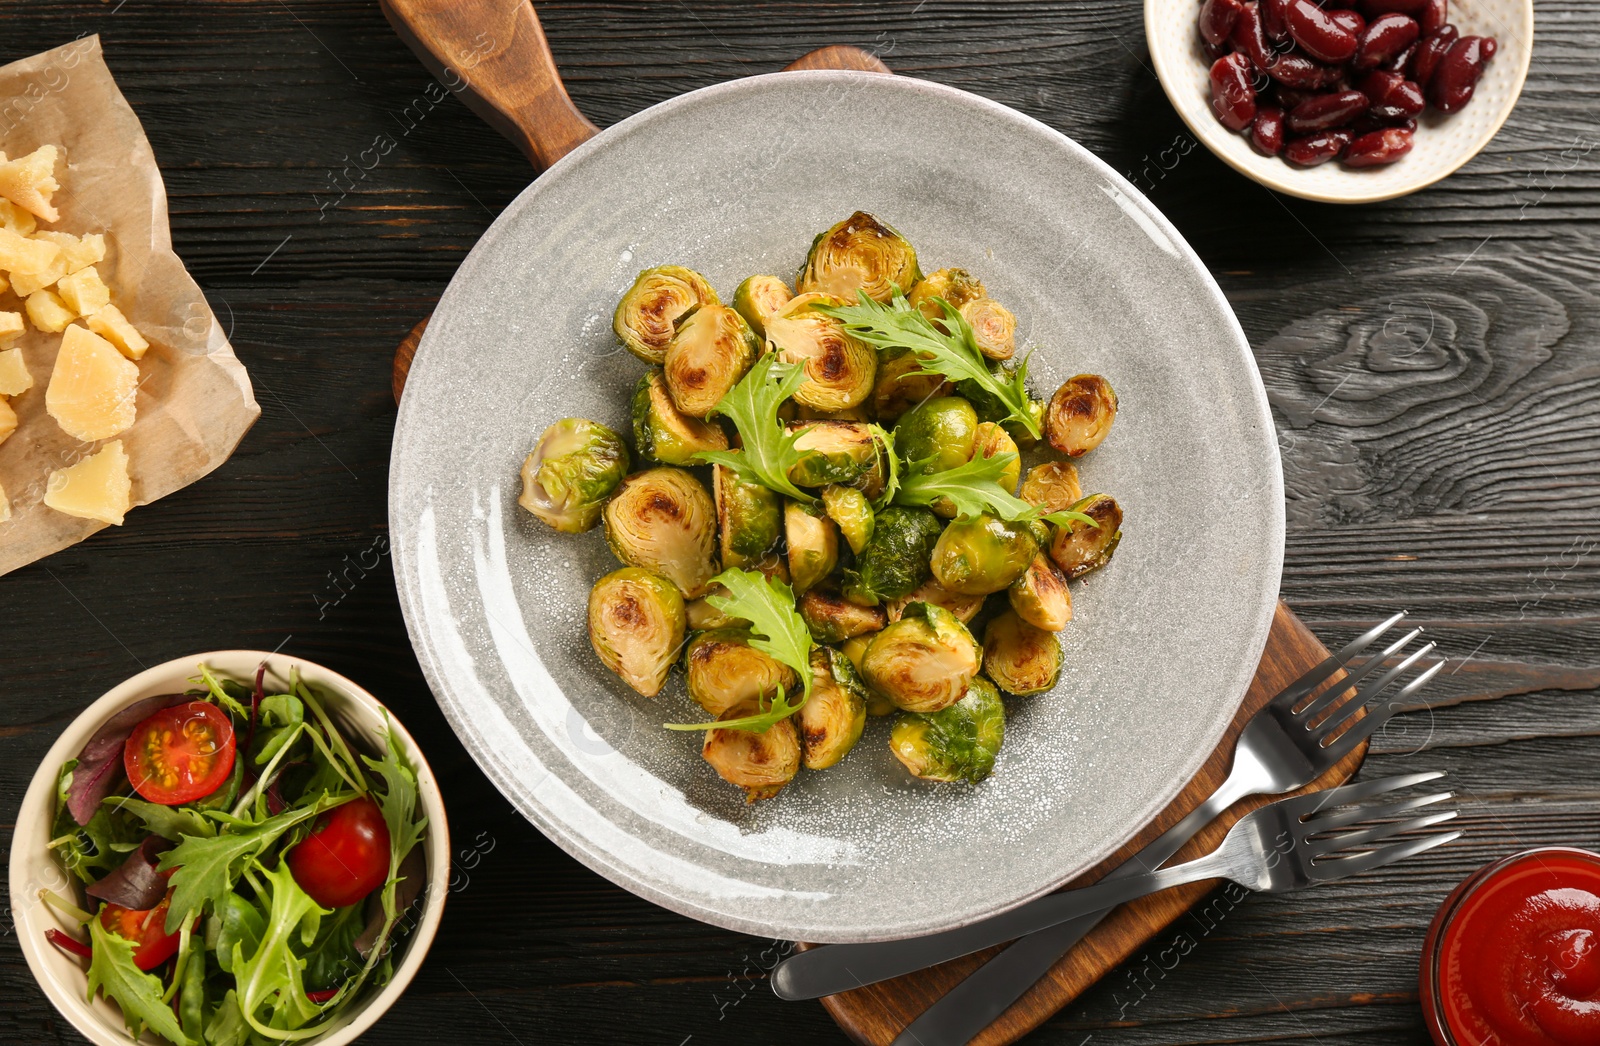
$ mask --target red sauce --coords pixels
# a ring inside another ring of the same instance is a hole
[[[1471,879],[1445,907],[1449,910],[1432,959],[1432,977],[1424,977],[1424,986],[1433,988],[1431,1004],[1457,1046],[1593,1046],[1600,1043],[1600,856],[1573,850],[1551,849],[1520,855]]]

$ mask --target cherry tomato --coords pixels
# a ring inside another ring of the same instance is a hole
[[[124,765],[131,785],[142,798],[163,805],[178,805],[203,798],[220,788],[231,776],[236,755],[235,734],[229,716],[210,702],[194,701],[160,710],[136,726],[124,746]]]
[[[171,894],[170,890],[157,907],[149,910],[132,910],[109,902],[102,906],[99,916],[102,926],[109,931],[136,943],[133,962],[142,972],[155,969],[174,955],[179,947],[180,933],[168,934],[164,931]]]
[[[296,883],[323,908],[345,907],[361,900],[386,881],[389,869],[391,838],[380,809],[370,797],[362,797],[339,806],[320,817],[309,835],[288,853],[287,860]]]

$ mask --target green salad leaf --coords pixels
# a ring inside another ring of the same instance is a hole
[[[339,987],[361,962],[354,943],[365,927],[364,903],[357,903],[335,911],[333,915],[322,920],[317,936],[305,953],[306,964],[303,975],[305,986],[310,992]]]
[[[1078,521],[1099,527],[1093,518],[1083,513],[1067,510],[1048,513],[1007,491],[1000,482],[1001,477],[1018,455],[1005,453],[991,457],[975,458],[957,467],[941,471],[928,471],[922,462],[909,464],[895,500],[900,505],[931,506],[941,499],[947,499],[955,506],[959,519],[965,520],[985,513],[1009,522],[1025,522],[1038,519],[1064,526]]]
[[[739,434],[741,445],[737,450],[697,452],[695,460],[727,466],[742,478],[806,503],[812,502],[815,498],[789,480],[789,470],[812,452],[796,450],[795,444],[802,432],[789,432],[777,416],[778,408],[806,381],[803,365],[778,362],[772,353],[761,355],[738,383],[724,395],[715,408],[716,412],[732,421]]]
[[[915,353],[923,369],[942,374],[956,382],[970,381],[989,394],[1008,412],[1008,419],[1024,427],[1035,439],[1043,433],[1029,409],[1029,396],[1026,388],[1027,362],[1023,359],[1014,370],[994,374],[976,344],[973,329],[952,305],[942,298],[933,298],[944,312],[943,330],[898,292],[887,305],[873,300],[862,291],[856,303],[839,306],[817,306],[818,310],[841,321],[852,336],[878,349],[907,348]]]
[[[196,809],[186,806],[169,806],[147,802],[133,797],[109,796],[102,801],[103,807],[128,813],[142,821],[148,832],[174,842],[180,842],[184,836],[211,837],[217,833],[213,824]]]
[[[303,977],[305,959],[296,954],[296,947],[303,949],[315,940],[322,917],[332,913],[319,907],[295,881],[287,862],[279,861],[274,869],[261,868],[251,882],[266,899],[265,929],[255,949],[247,957],[242,942],[234,942],[231,967],[238,986],[237,1005],[251,1027],[259,1034],[281,1039],[302,1037],[289,1034],[320,1014],[320,1007],[307,998]]]
[[[134,962],[135,942],[106,930],[99,919],[91,919],[88,925],[92,955],[87,973],[87,999],[92,1000],[98,990],[120,1006],[130,1034],[137,1039],[145,1026],[178,1046],[198,1046],[195,1040],[186,1035],[177,1017],[163,999],[163,984],[156,975],[139,970]]]
[[[706,597],[708,603],[726,615],[751,621],[751,646],[793,669],[803,684],[800,700],[791,703],[781,686],[770,700],[768,709],[753,715],[729,720],[695,724],[664,724],[668,730],[738,729],[763,732],[802,707],[812,694],[812,676],[809,659],[812,640],[804,620],[795,609],[795,598],[789,585],[759,573],[735,568],[724,571],[711,580],[713,585],[721,584],[728,594],[714,594]]]
[[[427,825],[427,817],[416,817],[418,794],[415,774],[396,744],[392,730],[387,728],[386,713],[385,748],[381,761],[363,756],[363,760],[385,783],[377,800],[391,838],[390,870],[383,896],[386,920],[394,920],[398,914],[394,909],[394,887],[402,860],[420,840]]]

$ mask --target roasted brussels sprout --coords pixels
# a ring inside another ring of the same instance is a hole
[[[926,780],[947,782],[961,780],[976,784],[991,774],[1004,739],[1004,706],[996,689],[981,677],[977,677],[960,700],[938,712],[902,714],[891,729],[890,748],[895,757],[916,777]]]
[[[983,282],[962,268],[944,268],[927,275],[911,287],[907,296],[908,302],[933,320],[944,320],[946,313],[935,299],[942,298],[958,310],[966,303],[987,297]]]
[[[751,633],[746,629],[722,628],[696,634],[690,641],[684,656],[688,694],[709,714],[720,717],[729,709],[755,703],[760,698],[773,699],[779,687],[792,696],[798,683],[794,670],[750,645]]]
[[[603,510],[607,543],[623,563],[657,572],[676,584],[683,596],[691,599],[703,595],[711,577],[718,573],[714,555],[716,512],[711,498],[694,475],[681,469],[662,467],[636,473],[626,478]]]
[[[1053,687],[1059,676],[1063,657],[1060,642],[1055,632],[1039,628],[1025,621],[1014,611],[1008,610],[990,621],[984,633],[983,655],[985,671],[1000,689],[1013,694],[1022,695],[1041,693]]]
[[[624,567],[601,578],[592,588],[588,603],[588,632],[591,643],[601,662],[641,695],[652,698],[661,691],[685,635],[685,605],[678,588],[666,578],[639,567]]]
[[[764,339],[766,319],[794,296],[787,284],[780,277],[764,274],[748,276],[736,289],[732,301],[734,307],[746,321],[753,332]]]
[[[954,392],[954,386],[943,375],[924,369],[914,351],[904,348],[890,348],[881,354],[871,402],[877,418],[882,422],[890,423],[918,404]]]
[[[977,433],[978,419],[971,403],[961,397],[945,396],[925,401],[902,415],[893,429],[897,451],[908,464],[921,464],[929,471],[945,471],[967,463],[972,457]]]
[[[851,662],[865,691],[867,714],[876,717],[888,715],[898,710],[891,700],[873,690],[866,683],[861,673],[861,666],[866,651],[875,632],[859,636],[853,637],[840,644],[840,649]]]
[[[1023,481],[1019,495],[1022,500],[1051,512],[1064,511],[1083,497],[1076,467],[1070,463],[1052,461],[1032,467]]]
[[[804,767],[813,770],[822,770],[837,764],[859,740],[865,725],[867,689],[860,681],[850,660],[839,651],[826,647],[814,647],[810,656],[813,678],[813,689],[810,697],[795,715],[801,741]]]
[[[1080,374],[1063,383],[1051,399],[1045,414],[1044,430],[1047,441],[1056,450],[1070,457],[1078,457],[1097,447],[1110,432],[1118,407],[1117,398],[1109,382],[1099,375]]]
[[[947,590],[934,578],[930,577],[909,594],[889,602],[886,607],[889,622],[899,620],[907,606],[913,603],[922,602],[933,604],[949,611],[964,624],[971,622],[984,605],[985,596],[969,596]]]
[[[1003,305],[991,298],[981,297],[967,302],[959,306],[959,313],[972,329],[975,343],[984,357],[993,360],[1010,360],[1015,352],[1016,316]]]
[[[1028,568],[1008,589],[1008,602],[1018,616],[1034,627],[1053,632],[1063,631],[1072,618],[1072,601],[1067,581],[1046,553],[1041,552],[1035,556]]]
[[[821,589],[813,588],[803,594],[798,601],[798,610],[812,637],[817,643],[835,643],[882,629],[886,620],[883,609],[875,606],[863,606]]]
[[[789,500],[784,507],[785,533],[792,589],[798,595],[802,595],[831,573],[838,563],[839,534],[837,527],[819,506],[807,506]]]
[[[869,500],[861,490],[851,487],[833,485],[824,488],[821,493],[823,504],[828,515],[838,526],[852,552],[859,556],[869,543],[875,527],[875,516]]]
[[[725,466],[719,464],[713,467],[713,484],[717,514],[720,549],[724,568],[742,568],[763,569],[777,559],[777,549],[782,523],[782,496],[762,485],[746,481]]]
[[[988,515],[981,515],[969,520],[957,520],[946,527],[931,554],[931,567],[934,576],[945,589],[965,595],[982,595],[1003,590],[1024,572],[1040,549],[1040,543],[1034,529],[1023,523],[1009,523]]]
[[[881,447],[870,425],[861,422],[843,421],[799,421],[789,423],[789,431],[801,433],[794,445],[797,451],[808,452],[788,472],[789,479],[798,486],[819,487],[834,484],[861,486],[868,472],[880,466]]]
[[[712,606],[705,595],[685,603],[687,626],[692,631],[706,631],[722,628],[749,628],[751,623],[747,620],[734,617]],[[726,590],[720,585],[712,585],[708,591],[708,596],[712,594],[726,594]]]
[[[922,279],[915,251],[907,240],[893,229],[865,212],[858,211],[816,237],[796,281],[796,290],[801,293],[820,292],[854,302],[860,290],[876,301],[886,304],[897,290],[903,293]]]
[[[847,333],[842,322],[817,310],[818,305],[843,305],[844,299],[825,294],[803,293],[786,303],[768,317],[766,324],[767,342],[782,362],[803,363],[807,379],[796,391],[793,398],[798,404],[824,411],[840,411],[863,403],[875,385],[877,358],[875,350]]]
[[[796,404],[793,414],[793,421],[814,421],[867,422],[872,421],[872,413],[864,403],[856,406],[836,411],[821,410]]]
[[[785,718],[763,732],[739,729],[716,728],[707,731],[702,748],[702,757],[726,781],[743,789],[748,803],[773,797],[798,773],[800,765],[800,747],[797,732],[791,719]],[[730,720],[756,714],[762,710],[757,705],[751,704],[729,710],[717,719]]]
[[[702,419],[710,414],[722,398],[744,375],[761,351],[760,343],[740,314],[727,306],[707,305],[686,316],[671,339],[663,363],[664,378],[673,402],[681,413]]]
[[[720,299],[710,284],[702,275],[686,267],[668,265],[643,270],[618,303],[613,318],[613,329],[624,346],[634,355],[648,363],[661,364],[678,323],[688,313],[702,306],[720,304]]]
[[[927,508],[890,505],[876,514],[872,534],[865,548],[857,555],[854,566],[844,571],[843,593],[850,601],[874,607],[881,601],[907,595],[930,575],[929,559],[942,530],[942,522]]]
[[[590,530],[599,519],[604,502],[628,471],[629,455],[621,437],[607,427],[585,419],[569,418],[552,423],[542,434],[533,452],[525,459],[521,472],[523,487],[518,504],[558,531],[573,533]]]
[[[870,642],[862,660],[863,675],[868,685],[906,711],[932,712],[959,701],[979,669],[982,656],[977,644],[964,625],[948,610],[926,602],[907,605],[900,620],[886,625]]]
[[[1009,493],[1015,493],[1021,472],[1021,461],[1019,448],[1008,432],[1001,426],[992,422],[982,422],[977,427],[974,443],[973,459],[988,458],[1009,454],[1013,459],[1004,469],[999,480],[1000,485]]]
[[[1088,515],[1099,524],[1098,528],[1082,522],[1056,528],[1049,547],[1050,556],[1069,579],[1080,577],[1107,564],[1121,539],[1122,510],[1114,498],[1103,494],[1092,494],[1069,506],[1073,510]]]
[[[700,451],[728,450],[729,440],[719,424],[682,414],[673,402],[661,371],[653,370],[642,377],[635,391],[632,403],[632,416],[634,443],[642,463],[649,463],[685,466],[696,464],[695,455]]]

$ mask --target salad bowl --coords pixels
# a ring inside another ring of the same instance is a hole
[[[47,889],[82,905],[81,883],[61,866],[49,846],[57,801],[57,781],[64,763],[76,757],[93,735],[117,712],[144,699],[188,690],[201,662],[222,675],[248,679],[265,660],[269,679],[286,680],[291,666],[297,666],[303,680],[319,689],[328,714],[357,749],[373,757],[381,753],[385,726],[417,774],[418,809],[429,819],[422,841],[426,870],[426,890],[389,982],[347,1006],[321,1035],[305,1041],[324,1046],[342,1046],[359,1038],[403,994],[423,962],[441,919],[450,875],[450,853],[446,815],[438,785],[417,742],[372,694],[342,675],[300,658],[260,651],[228,650],[191,655],[154,666],[109,690],[74,719],[46,755],[24,795],[13,836],[9,864],[11,910],[19,943],[30,969],[49,1000],[80,1034],[98,1046],[126,1046],[130,1041],[120,1008],[99,995],[87,1001],[85,971],[79,960],[50,944],[45,934],[51,930],[76,931],[40,894]],[[139,1042],[158,1043],[166,1041],[147,1030]]]

